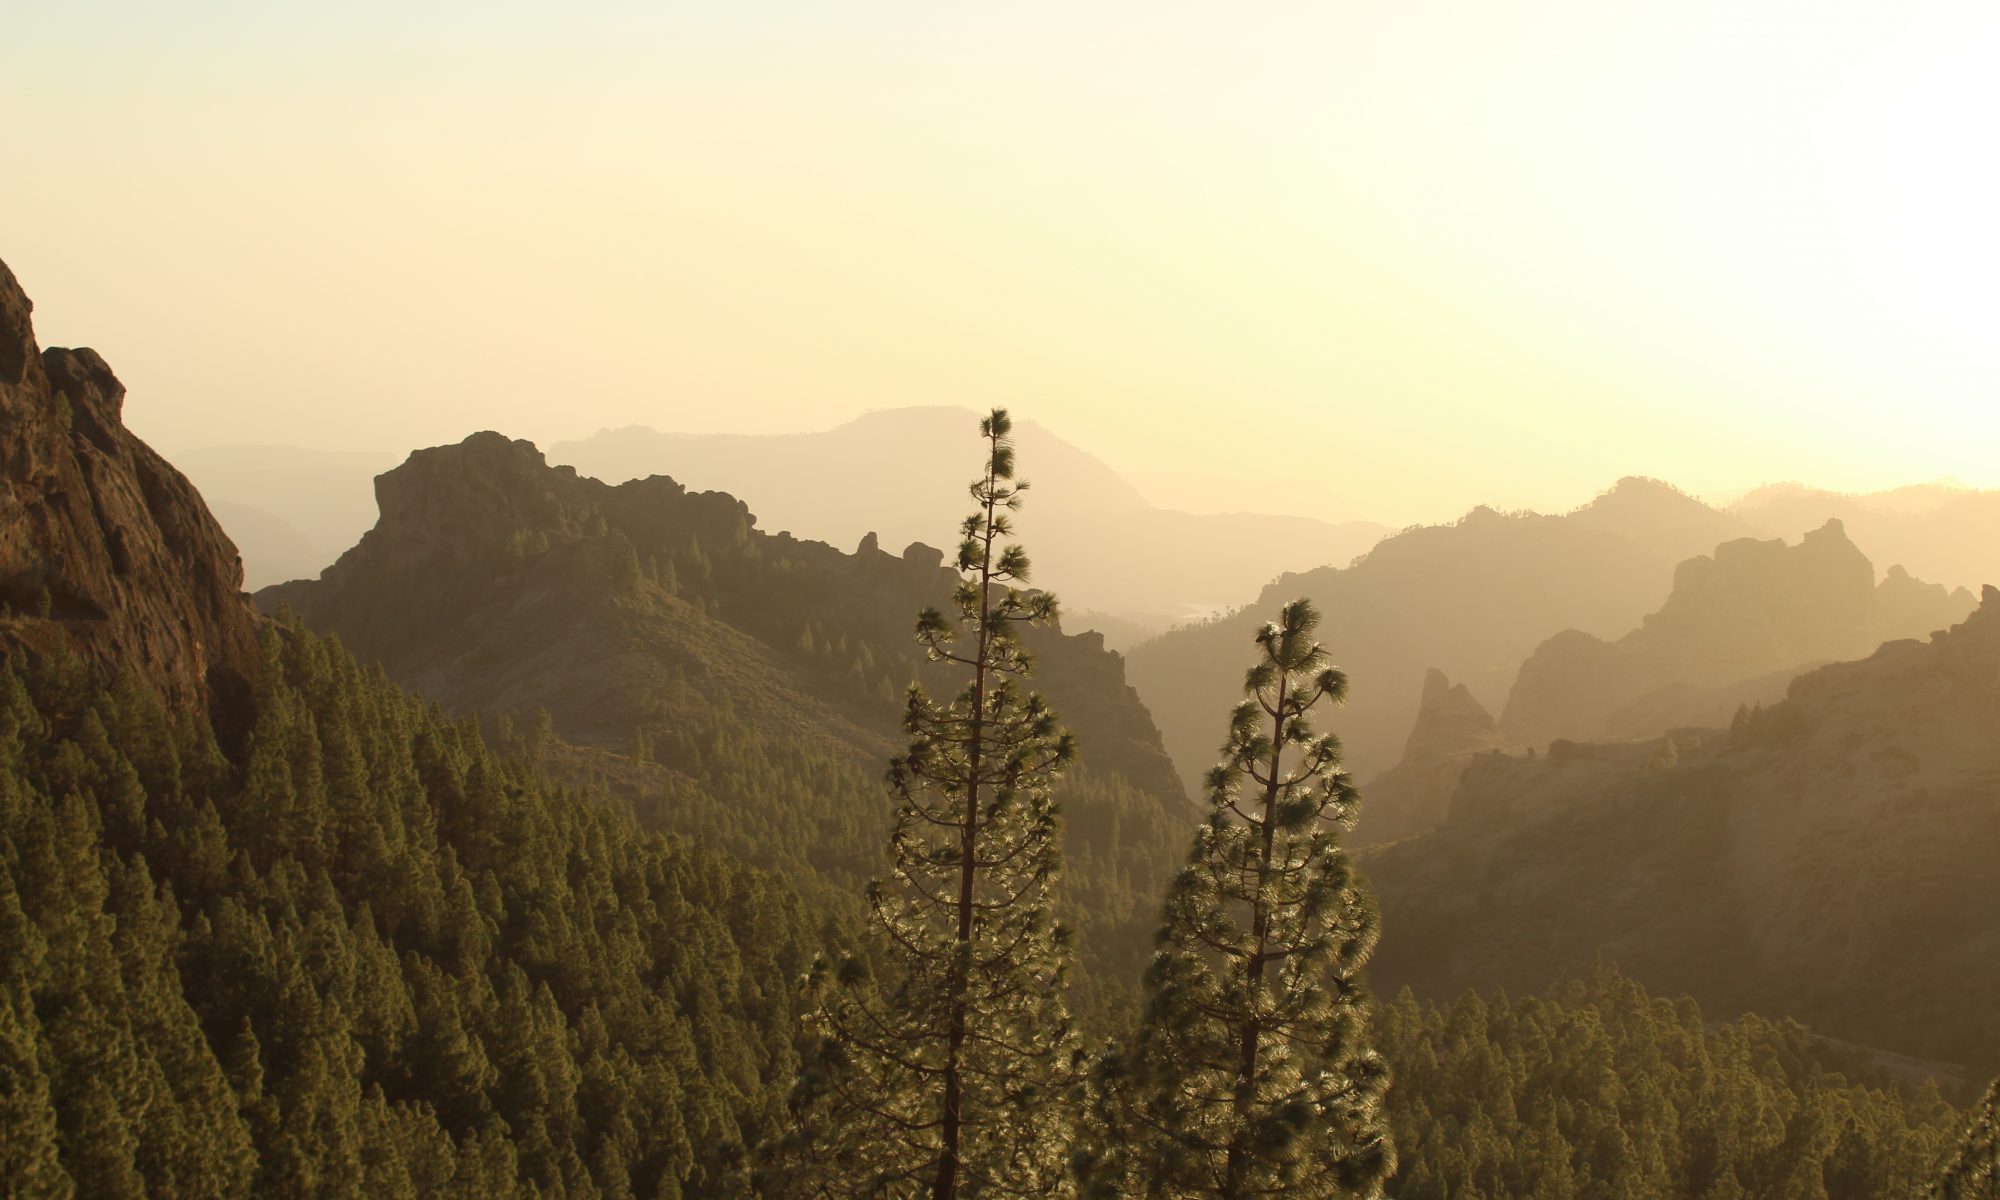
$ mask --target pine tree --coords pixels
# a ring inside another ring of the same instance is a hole
[[[1061,862],[1059,819],[1049,788],[1074,751],[1046,703],[1018,683],[1032,666],[1017,637],[1020,626],[1054,621],[1055,597],[1023,591],[1030,561],[1012,537],[1011,517],[1028,485],[1014,481],[1009,416],[997,408],[979,426],[987,444],[986,472],[970,488],[979,508],[962,523],[955,623],[933,609],[920,614],[915,634],[931,660],[962,669],[970,678],[954,700],[937,704],[915,685],[907,697],[908,751],[892,760],[888,782],[899,803],[890,839],[894,877],[871,885],[868,896],[887,970],[877,985],[858,956],[817,970],[824,999],[809,1021],[820,1045],[802,1073],[800,1093],[809,1180],[784,1184],[786,1195],[920,1197],[1060,1196],[1069,1193],[1068,1154],[1073,1124],[1065,1104],[1079,1055],[1063,995],[1070,934],[1052,919],[1051,902]]]
[[[1996,1080],[1986,1094],[1952,1160],[1932,1187],[1931,1196],[1937,1200],[2000,1200],[2000,1080]]]
[[[1343,701],[1347,682],[1313,636],[1320,617],[1303,598],[1258,632],[1259,661],[1247,672],[1246,699],[1232,711],[1220,762],[1206,777],[1211,814],[1196,836],[1189,862],[1170,884],[1140,1028],[1128,1052],[1106,1065],[1107,1142],[1085,1172],[1104,1195],[1240,1198],[1281,1193],[1289,1197],[1378,1197],[1396,1162],[1382,1109],[1388,1071],[1366,1042],[1369,1003],[1359,976],[1377,937],[1376,913],[1341,848],[1340,831],[1352,825],[1358,798],[1333,736],[1316,734],[1307,720],[1316,704]]]

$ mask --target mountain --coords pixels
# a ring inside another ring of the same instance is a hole
[[[1787,484],[1756,489],[1728,508],[1769,535],[1793,537],[1837,518],[1855,543],[1875,564],[1900,565],[1918,577],[1956,587],[1976,588],[1988,582],[2000,582],[2000,490],[1979,490],[1943,482],[1873,493],[1845,494]]]
[[[851,552],[759,528],[746,504],[723,492],[693,492],[663,475],[613,486],[548,463],[533,445],[484,432],[455,445],[421,450],[377,480],[380,520],[319,579],[264,589],[257,601],[271,612],[289,606],[301,619],[454,713],[487,712],[530,723],[541,709],[558,739],[618,751],[612,787],[647,821],[787,874],[813,896],[852,898],[879,869],[887,797],[879,772],[899,743],[904,689],[915,678],[942,692],[958,685],[921,659],[911,632],[920,609],[946,606],[959,576],[921,542],[892,555],[870,534]],[[1025,640],[1038,659],[1033,683],[1078,737],[1082,765],[1065,784],[1071,888],[1089,899],[1081,925],[1088,961],[1133,966],[1145,956],[1159,884],[1181,855],[1192,811],[1150,719],[1100,635],[1030,629]],[[1031,552],[1042,529],[1030,509],[1020,520]]]
[[[1834,519],[1790,547],[1780,540],[1737,539],[1679,565],[1666,605],[1616,641],[1606,642],[1574,628],[1549,639],[1523,664],[1500,721],[1508,736],[1524,744],[1544,745],[1558,737],[1589,739],[1656,736],[1670,726],[1724,724],[1739,705],[1780,700],[1791,677],[1826,662],[1862,657],[1884,641],[1924,634],[1962,619],[1976,604],[1970,592],[1920,583],[1895,566],[1878,585],[1874,568]]]
[[[1833,664],[1794,679],[1783,702],[1750,712],[1730,730],[1682,730],[1648,743],[1554,743],[1543,756],[1480,756],[1467,767],[1441,829],[1363,854],[1381,906],[1385,936],[1373,966],[1383,987],[1409,983],[1437,995],[1472,986],[1529,992],[1609,958],[1650,988],[1690,992],[1709,1010],[1790,1015],[1838,1037],[1936,1059],[1982,1064],[1969,1078],[1984,1079],[2000,1062],[2000,1042],[1989,1016],[2000,1004],[2000,891],[1992,883],[2000,845],[2000,591],[1988,586],[1976,612],[1926,641],[1891,641],[1863,660]]]
[[[1160,726],[1167,748],[1186,779],[1196,781],[1209,764],[1248,661],[1254,631],[1286,601],[1311,596],[1326,615],[1322,635],[1351,678],[1350,704],[1328,722],[1344,738],[1349,769],[1364,780],[1396,763],[1429,668],[1439,668],[1490,703],[1504,695],[1521,663],[1554,631],[1571,626],[1608,636],[1624,631],[1666,598],[1676,562],[1747,532],[1743,522],[1655,481],[1628,478],[1581,509],[1559,517],[1477,508],[1453,525],[1411,528],[1386,539],[1354,564],[1283,575],[1247,607],[1228,617],[1171,632],[1130,650],[1129,675]]]
[[[1361,817],[1350,844],[1363,845],[1392,841],[1428,830],[1442,823],[1459,780],[1474,757],[1495,752],[1508,753],[1520,748],[1503,734],[1494,719],[1463,684],[1454,685],[1443,672],[1433,668],[1427,672],[1414,724],[1398,764],[1365,784]]]
[[[1026,419],[1016,427],[1024,477],[1034,483],[1025,519],[1034,523],[1036,579],[1064,596],[1076,612],[1096,611],[1110,618],[1101,631],[1116,636],[1132,621],[1158,628],[1156,612],[1177,620],[1201,614],[1266,583],[1281,568],[1348,562],[1388,531],[1372,522],[1331,523],[1306,517],[1247,513],[1196,514],[1155,507],[1103,462]],[[630,427],[551,447],[550,459],[612,484],[662,472],[695,489],[727,489],[757,511],[763,527],[848,546],[872,530],[888,546],[941,537],[963,514],[965,482],[957,448],[975,414],[960,408],[934,407],[875,411],[825,432],[757,435],[685,435]]]
[[[875,528],[896,543],[934,535],[941,520],[948,529],[963,504],[965,482],[956,449],[979,415],[968,409],[943,405],[875,410],[822,432],[754,434],[681,434],[637,426],[601,431],[589,438],[551,445],[550,460],[612,483],[669,472],[693,490],[730,490],[761,509],[768,527],[846,543]],[[1141,493],[1095,456],[1058,437],[1031,419],[1016,419],[1014,436],[1021,462],[1034,468],[1034,503],[1084,511],[1127,512],[1150,508]],[[900,528],[881,523],[893,518],[908,523]]]
[[[124,389],[102,357],[90,349],[37,348],[31,321],[32,305],[5,264],[0,264],[0,487],[0,653],[67,648],[98,668],[159,692],[171,704],[215,713],[227,729],[241,724],[257,669],[257,618],[244,596],[240,560],[198,493],[173,468],[122,426]]]

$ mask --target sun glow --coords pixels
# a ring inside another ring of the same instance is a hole
[[[1417,0],[1396,6],[1304,4],[1244,12],[1180,5],[988,10],[908,5],[695,7],[602,5],[556,23],[524,5],[324,10],[88,3],[37,6],[0,58],[11,110],[38,115],[0,130],[7,260],[34,283],[48,337],[88,332],[134,386],[133,420],[169,447],[231,440],[406,448],[492,425],[545,441],[634,422],[687,430],[825,428],[868,408],[913,403],[1011,404],[1134,472],[1261,475],[1273,429],[1338,443],[1340,512],[1395,521],[1446,518],[1476,502],[1561,508],[1632,472],[1713,494],[1785,477],[1856,490],[1948,475],[1999,486],[1999,173],[1986,126],[2000,107],[2000,13],[1981,3],[1475,3]],[[89,45],[88,70],[50,48]]]

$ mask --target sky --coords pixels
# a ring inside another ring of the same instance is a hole
[[[2000,5],[1702,0],[1217,4],[539,4],[445,0],[330,4],[63,2],[10,11],[0,58],[0,253],[35,300],[42,344],[95,346],[129,385],[128,423],[163,449],[250,442],[397,451],[492,427],[545,444],[627,424],[695,432],[823,429],[871,409],[917,404],[1007,405],[1124,470],[1163,502],[1400,522],[1445,519],[1474,504],[1565,510],[1629,473],[1717,498],[1780,479],[1858,491],[1946,477],[2000,487],[2000,163],[1990,133],[2000,102]]]

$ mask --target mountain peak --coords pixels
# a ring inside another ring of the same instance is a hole
[[[1463,683],[1453,684],[1444,671],[1434,667],[1427,670],[1416,719],[1404,751],[1404,763],[1432,761],[1454,755],[1493,748],[1502,742],[1494,718]]]

